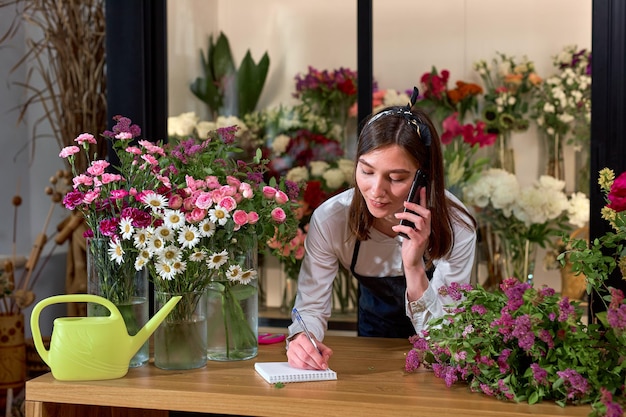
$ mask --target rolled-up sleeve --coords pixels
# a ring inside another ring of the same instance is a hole
[[[454,246],[448,257],[435,261],[435,271],[427,289],[420,299],[409,302],[405,293],[406,314],[411,320],[417,333],[426,329],[429,321],[434,318],[443,316],[445,312],[445,307],[456,303],[449,296],[439,294],[439,289],[443,286],[448,286],[454,282],[461,284],[469,284],[472,272],[476,248],[476,231],[456,222],[453,226],[454,234]]]

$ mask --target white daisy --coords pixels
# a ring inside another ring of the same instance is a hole
[[[181,228],[178,234],[178,242],[183,248],[187,248],[191,249],[198,243],[200,239],[200,235],[198,230],[195,226],[191,225],[186,225]]]
[[[143,269],[148,263],[148,259],[145,258],[140,256],[137,256],[135,260],[135,262],[134,267],[136,271],[139,271]]]
[[[135,230],[133,225],[132,224],[132,219],[125,217],[120,220],[119,227],[120,233],[123,239],[127,240],[131,238]]]
[[[150,237],[147,247],[152,254],[159,253],[163,250],[165,246],[165,242],[164,241],[161,237],[156,234],[155,234]]]
[[[182,260],[182,253],[181,249],[176,246],[172,245],[167,245],[159,254],[159,261],[166,262],[171,264],[178,261]]]
[[[147,192],[143,197],[143,201],[145,205],[149,207],[154,211],[167,207],[168,203],[168,199],[163,196],[154,192]]]
[[[241,278],[243,274],[243,272],[240,266],[236,264],[230,266],[226,274],[227,279],[232,282],[241,281]]]
[[[210,269],[216,269],[220,267],[225,263],[226,263],[228,259],[228,254],[225,250],[219,253],[216,252],[209,256],[207,260],[207,264]]]
[[[178,274],[184,272],[186,269],[186,263],[183,261],[176,261],[170,264],[174,272],[174,274]]]
[[[159,236],[166,242],[174,240],[175,236],[173,229],[171,229],[164,225],[158,227],[155,231],[155,235]]]
[[[164,213],[163,218],[165,225],[173,230],[175,230],[183,226],[185,222],[185,218],[183,213],[179,210],[167,209]]]
[[[193,262],[200,262],[206,259],[206,255],[204,251],[202,250],[196,250],[189,255],[189,260]]]
[[[220,225],[224,226],[230,217],[230,216],[229,212],[225,209],[218,205],[216,207],[210,210],[209,210],[208,214],[211,221]]]
[[[136,229],[133,239],[134,246],[139,249],[143,249],[147,247],[147,245],[150,235],[148,232],[148,229]]]
[[[160,277],[165,280],[172,280],[176,274],[175,270],[171,265],[166,262],[157,262],[155,266],[157,272]]]
[[[257,277],[257,271],[253,269],[249,269],[251,270],[243,271],[239,279],[240,282],[245,285],[249,284],[251,281]]]
[[[214,235],[216,228],[216,224],[211,221],[210,220],[205,218],[205,219],[201,221],[198,225],[199,232],[202,237],[210,237]]]
[[[108,252],[110,259],[114,260],[118,265],[122,263],[124,259],[124,255],[125,253],[119,241],[112,239],[109,242],[109,247]]]

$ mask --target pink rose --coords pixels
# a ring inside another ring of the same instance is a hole
[[[215,189],[220,187],[221,185],[219,182],[218,178],[215,176],[207,176],[205,179],[206,184],[207,188],[211,189]]]
[[[227,196],[220,200],[219,203],[220,206],[229,212],[233,211],[237,206],[236,200],[232,197],[231,196]]]
[[[75,146],[68,146],[63,148],[59,154],[59,157],[64,158],[66,158],[79,152],[81,152],[80,151],[79,147]]]
[[[276,191],[275,200],[278,204],[285,204],[289,199],[286,193],[280,190]]]
[[[297,247],[294,253],[294,255],[295,259],[300,260],[304,257],[305,253],[305,249],[304,246],[301,246]]]
[[[271,216],[272,218],[275,222],[280,224],[285,222],[286,218],[286,214],[284,210],[280,207],[275,207],[271,212]]]
[[[188,197],[183,200],[183,207],[184,211],[188,212],[193,210],[196,206],[195,205],[195,201],[193,197]]]
[[[212,194],[209,192],[201,192],[197,197],[195,203],[195,205],[199,208],[204,209],[208,209],[213,205]]]
[[[241,183],[240,187],[239,185],[239,190],[243,197],[247,199],[251,199],[252,198],[254,194],[251,185],[248,183]]]
[[[276,194],[277,190],[275,188],[268,186],[264,186],[262,190],[264,196],[268,199],[273,199]]]
[[[186,212],[185,217],[186,221],[190,223],[198,223],[203,220],[206,217],[207,211],[199,208],[195,208],[190,212]]]
[[[233,214],[233,219],[236,225],[242,226],[246,224],[248,221],[248,217],[247,213],[243,210],[236,210]]]
[[[183,199],[180,195],[176,194],[172,194],[169,199],[169,207],[175,210],[176,210],[182,207],[183,203]]]
[[[225,185],[219,188],[222,191],[224,195],[229,196],[234,196],[237,192],[237,188],[239,187],[234,187],[229,185]]]
[[[97,144],[97,142],[95,138],[92,134],[87,133],[83,133],[74,139],[74,141],[80,144],[88,143],[93,144]]]
[[[226,183],[230,186],[235,187],[236,189],[240,187],[241,181],[236,178],[232,176],[227,176],[226,181]]]
[[[250,224],[255,224],[258,222],[259,218],[259,216],[257,212],[253,211],[247,214],[248,220],[246,221]]]

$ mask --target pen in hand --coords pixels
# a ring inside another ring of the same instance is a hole
[[[305,334],[311,343],[320,354],[321,356],[321,352],[318,347],[315,341],[312,337],[307,328],[301,316],[296,308],[293,308],[292,311],[293,317],[298,321],[302,328]]]

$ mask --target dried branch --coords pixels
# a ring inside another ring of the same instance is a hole
[[[27,91],[27,98],[19,107],[18,123],[23,122],[30,106],[41,106],[45,115],[33,122],[32,127],[31,160],[34,155],[37,140],[51,135],[41,133],[42,124],[49,123],[59,149],[74,144],[73,139],[79,134],[85,132],[102,132],[106,127],[105,30],[104,0],[0,0],[0,9],[13,6],[15,17],[9,28],[0,38],[0,44],[15,36],[21,25],[30,25],[39,34],[26,39],[27,49],[25,55],[13,66],[12,72],[24,65],[28,68],[25,81],[14,83]],[[86,166],[86,157],[78,161],[78,168],[84,170]],[[106,147],[95,150],[100,157],[106,156]]]

